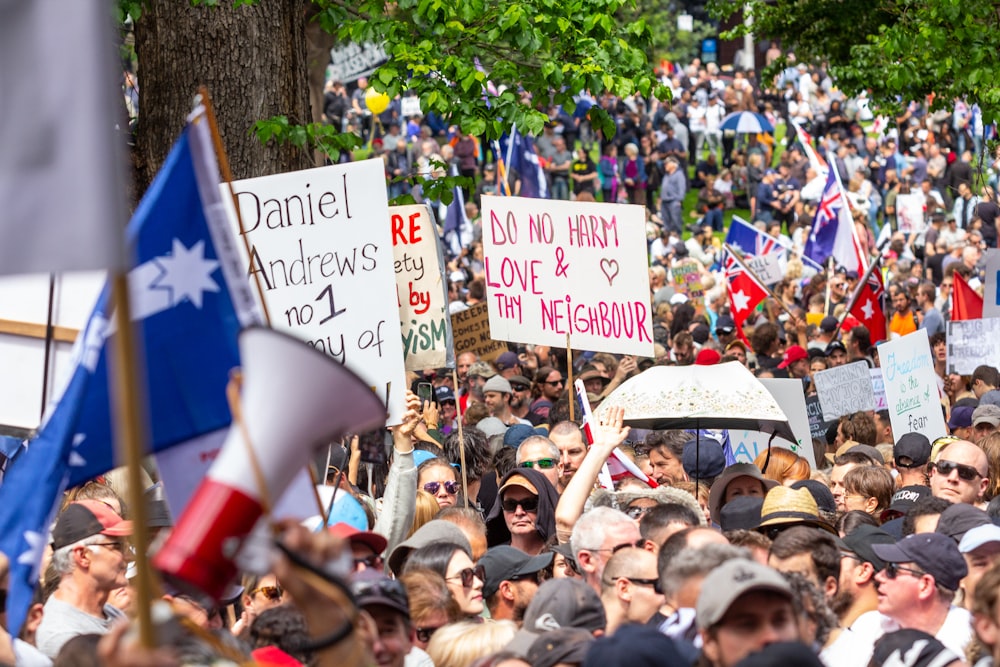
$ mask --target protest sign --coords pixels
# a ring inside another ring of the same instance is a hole
[[[447,287],[444,277],[440,245],[437,228],[426,205],[390,206],[390,223],[395,261],[396,286],[404,356],[406,370],[416,371],[453,366],[450,319],[448,315]]]
[[[870,368],[869,371],[871,376],[872,388],[874,396],[874,411],[879,411],[888,409],[882,373],[880,368]]]
[[[408,118],[414,116],[418,116],[422,115],[419,97],[415,96],[407,96],[400,99],[401,105],[401,109],[400,113],[403,118]]]
[[[399,321],[390,221],[382,160],[375,159],[232,182],[241,211],[243,227],[250,250],[249,258],[240,244],[251,284],[260,287],[272,327],[291,333],[351,369],[372,386],[387,405],[390,424],[398,423],[405,408],[405,373]],[[222,185],[235,233],[240,234],[227,185]]]
[[[348,83],[355,82],[358,78],[370,76],[378,66],[386,62],[389,59],[383,46],[370,43],[359,44],[355,43],[342,43],[331,49],[330,54],[330,63],[327,67],[327,81],[333,80]]]
[[[995,366],[1000,358],[1000,318],[980,319],[948,322],[947,349],[947,370],[948,374],[971,375],[977,366],[984,364]]]
[[[759,380],[777,402],[788,419],[797,441],[791,442],[781,437],[776,437],[772,442],[772,446],[788,449],[809,461],[811,468],[816,468],[808,415],[801,381],[797,379],[778,379],[768,378]],[[730,441],[734,455],[738,461],[752,462],[762,452],[766,451],[770,435],[762,432],[737,429],[729,429]]]
[[[644,210],[642,206],[505,197],[483,197],[483,232],[485,273],[491,332],[496,339],[565,347],[568,335],[574,348],[651,357],[653,352]]]
[[[921,192],[911,194],[898,194],[896,200],[896,212],[898,231],[908,234],[922,232],[925,227],[924,213],[925,203],[925,197]]]
[[[985,274],[983,313],[983,318],[1000,318],[1000,290],[998,290],[998,283],[1000,283],[1000,250],[996,249],[989,249],[986,253],[984,270]]]
[[[744,256],[743,260],[750,269],[767,285],[773,285],[780,281],[784,276],[784,271],[782,260],[785,254],[784,252],[773,252],[771,253],[753,256]]]
[[[693,260],[683,260],[674,264],[671,268],[674,286],[676,291],[693,299],[698,298],[704,295],[704,291],[701,279],[701,265],[697,262]]]
[[[921,329],[903,337],[879,345],[879,355],[885,386],[891,425],[894,433],[898,435],[911,432],[920,432],[932,441],[947,433],[941,407],[936,373],[926,330]]]
[[[824,420],[820,403],[818,396],[813,395],[806,398],[805,401],[811,436],[813,439],[821,442],[825,445],[829,443],[826,436],[827,432],[838,420]]]
[[[818,372],[813,377],[817,390],[824,420],[832,420],[855,412],[872,410],[875,400],[870,373],[866,362],[858,361]]]
[[[22,435],[21,430],[30,430],[39,426],[43,404],[43,388],[47,380],[46,402],[55,401],[74,367],[71,351],[77,334],[86,324],[107,277],[104,271],[59,274],[54,277],[51,291],[53,328],[50,341],[46,342],[50,292],[49,275],[38,274],[0,278],[0,365],[8,380],[0,384],[0,426],[7,427],[1,432]],[[46,345],[49,350],[46,366]]]
[[[507,342],[495,340],[491,337],[488,309],[486,303],[479,303],[467,309],[451,315],[451,322],[454,338],[454,352],[456,357],[464,353],[469,352],[477,355],[480,360],[487,361],[492,361],[508,350]]]

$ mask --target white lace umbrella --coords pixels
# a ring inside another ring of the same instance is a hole
[[[786,415],[772,396],[750,371],[736,360],[722,364],[707,366],[655,366],[627,380],[609,395],[595,411],[595,416],[601,420],[613,406],[624,408],[624,424],[643,429],[686,429],[723,428],[756,430],[796,441]]]

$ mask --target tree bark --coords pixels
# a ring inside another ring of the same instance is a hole
[[[140,107],[135,150],[136,180],[141,194],[151,181],[183,127],[199,85],[206,85],[210,94],[235,180],[296,170],[313,166],[308,151],[289,145],[262,144],[251,132],[255,121],[283,114],[294,124],[308,123],[311,119],[307,70],[305,19],[305,0],[269,0],[233,9],[232,2],[220,2],[218,7],[192,6],[188,0],[147,0],[135,28],[139,73]]]

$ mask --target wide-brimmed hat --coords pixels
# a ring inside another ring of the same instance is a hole
[[[779,484],[776,480],[766,479],[758,467],[750,463],[737,463],[725,468],[722,473],[711,486],[709,500],[709,506],[711,518],[716,524],[720,524],[720,511],[725,502],[725,491],[730,482],[739,477],[746,476],[753,478],[761,482],[765,493]]]
[[[780,485],[771,489],[765,497],[761,512],[761,522],[758,530],[763,531],[770,527],[776,526],[789,527],[795,525],[804,525],[820,528],[836,535],[836,530],[829,524],[821,518],[817,504],[810,492],[806,488],[794,489]]]

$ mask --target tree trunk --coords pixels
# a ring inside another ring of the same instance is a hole
[[[269,0],[233,9],[231,0],[220,2],[218,7],[192,6],[188,0],[147,0],[135,27],[139,74],[140,101],[136,143],[137,182],[140,193],[147,187],[181,131],[199,85],[208,87],[235,180],[312,167],[309,152],[289,145],[263,144],[251,133],[255,121],[279,115],[287,116],[290,123],[299,124],[311,121],[306,59],[305,0]]]

